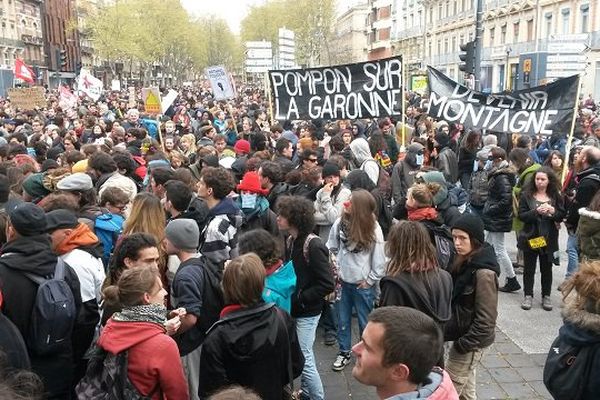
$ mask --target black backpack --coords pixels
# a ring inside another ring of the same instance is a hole
[[[79,400],[150,400],[154,394],[160,387],[158,384],[148,396],[142,396],[129,379],[128,374],[128,352],[124,351],[115,355],[97,346],[96,346],[88,363],[86,374],[75,388],[75,392]]]
[[[456,252],[452,236],[449,229],[446,225],[438,225],[424,221],[426,227],[432,236],[436,252],[438,264],[439,267],[445,270],[449,270],[456,254]]]
[[[544,367],[543,376],[543,380],[546,387],[555,400],[584,400],[591,399],[591,393],[586,393],[591,378],[593,363],[596,351],[600,348],[600,344],[581,347],[572,346],[561,339],[560,334],[552,344]],[[594,371],[595,375],[599,371]]]
[[[29,273],[23,273],[26,277],[38,285],[35,301],[33,306],[30,325],[26,340],[29,350],[38,355],[45,355],[63,351],[66,345],[70,345],[72,331],[77,315],[77,311],[74,297],[70,287],[64,279],[66,266],[62,259],[58,258],[53,277],[47,278]]]

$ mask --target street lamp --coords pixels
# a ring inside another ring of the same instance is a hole
[[[512,49],[509,45],[506,48],[506,58],[505,75],[504,73],[505,79],[504,86],[504,90],[509,90],[509,73],[510,69],[509,58],[511,51],[512,53]]]

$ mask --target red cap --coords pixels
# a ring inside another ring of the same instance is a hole
[[[240,191],[247,191],[253,193],[264,195],[268,194],[268,190],[262,188],[260,183],[260,179],[256,171],[250,171],[245,173],[241,182],[236,188]]]
[[[250,148],[251,150],[250,144],[247,140],[241,139],[237,141],[236,142],[234,146],[234,150],[238,155],[242,154],[246,154],[250,153]]]

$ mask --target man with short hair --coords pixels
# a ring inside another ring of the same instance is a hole
[[[114,159],[109,154],[99,151],[91,156],[88,161],[88,171],[95,179],[95,186],[98,191],[98,195],[101,197],[105,189],[109,187],[118,187],[128,194],[130,201],[134,199],[137,194],[137,187],[134,181],[118,172],[118,167]]]
[[[204,230],[207,222],[209,211],[205,201],[200,198],[183,182],[176,180],[170,180],[164,185],[165,189],[165,197],[166,201],[164,207],[166,211],[170,214],[172,220],[185,218],[194,220],[198,226],[200,233]]]
[[[357,360],[352,372],[353,377],[365,385],[374,386],[380,399],[395,400],[430,399],[458,400],[458,395],[448,374],[440,368],[435,366],[443,353],[443,334],[435,321],[422,312],[408,307],[389,306],[376,309],[369,315],[369,321],[363,332],[361,341],[352,348]]]
[[[164,198],[166,193],[165,184],[170,180],[174,179],[175,175],[173,170],[169,168],[163,167],[153,168],[150,174],[150,185],[152,193],[160,199]]]
[[[267,200],[269,201],[269,207],[274,211],[276,211],[276,204],[278,197],[287,193],[289,189],[288,183],[282,182],[283,178],[281,167],[277,162],[269,161],[264,161],[260,166],[258,170],[258,174],[261,185],[262,188],[268,190]]]
[[[114,256],[114,266],[117,268],[124,265],[127,269],[136,268],[158,268],[158,261],[160,257],[158,249],[158,244],[154,236],[147,233],[133,233],[123,238],[116,250]],[[116,284],[116,282],[109,282],[112,284]]]
[[[292,161],[293,155],[293,145],[291,141],[285,138],[281,137],[277,141],[275,145],[275,154],[273,158],[273,161],[279,164],[284,175],[291,171],[294,165]]]
[[[198,183],[198,196],[205,200],[209,210],[208,222],[201,236],[201,244],[200,249],[201,253],[215,263],[220,264],[237,256],[237,231],[242,224],[243,220],[242,212],[232,199],[227,197],[235,187],[233,178],[229,171],[221,167],[205,167],[202,171],[202,175]]]
[[[174,307],[185,309],[185,314],[179,313],[181,324],[175,337],[180,353],[188,384],[191,399],[198,399],[198,388],[201,345],[209,328],[219,319],[219,314],[223,304],[222,292],[214,293],[213,289],[220,286],[220,268],[206,259],[202,259],[197,249],[200,233],[195,220],[183,218],[170,221],[165,230],[165,246],[167,254],[176,256],[181,263],[178,268],[172,283],[172,296]],[[215,283],[211,285],[206,283],[206,279],[215,279]],[[204,302],[206,296],[211,301]]]
[[[7,227],[7,240],[0,258],[0,285],[4,298],[3,312],[16,326],[24,338],[28,338],[31,327],[31,318],[37,295],[38,285],[24,274],[28,273],[42,278],[54,275],[58,259],[53,251],[50,238],[46,232],[47,223],[44,211],[37,205],[23,202],[16,205],[10,202],[6,209],[9,217]],[[65,340],[62,348],[55,353],[39,356],[28,344],[28,349],[31,360],[32,371],[40,376],[45,386],[45,391],[48,399],[65,399],[70,397],[73,374],[73,349],[71,340]],[[66,265],[64,278],[72,293],[78,315],[81,308],[80,284],[76,274],[70,266]]]

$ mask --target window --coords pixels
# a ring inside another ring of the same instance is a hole
[[[491,47],[494,46],[495,40],[495,27],[494,29],[493,27],[489,29],[489,37],[490,41],[489,42]]]
[[[467,7],[467,5],[466,7],[467,1],[465,0],[461,0],[461,12],[462,12],[466,11]]]
[[[433,56],[432,55],[432,42],[429,42],[428,45],[428,49],[429,57]]]
[[[432,23],[433,23],[433,8],[430,8],[429,11],[429,22]]]
[[[440,1],[440,3],[438,3],[438,20],[441,20],[443,17],[443,5]]]
[[[441,39],[438,39],[437,44],[437,53],[438,55],[442,53],[442,48]]]
[[[451,15],[450,12],[450,1],[448,0],[446,2],[445,13],[446,11],[446,17],[449,17]]]
[[[515,22],[513,26],[513,41],[514,43],[518,43],[519,41],[519,34],[520,26],[519,22]]]
[[[581,32],[586,34],[589,30],[589,4],[585,4],[580,6],[581,14]]]
[[[445,38],[444,41],[444,54],[448,54],[449,52],[449,43],[448,38]]]
[[[527,21],[527,41],[533,41],[534,31],[534,23],[533,19],[531,19]]]
[[[561,10],[561,14],[562,22],[561,20],[562,30],[562,34],[566,34],[570,33],[570,9],[566,8]]]
[[[459,45],[461,45],[465,43],[464,38],[464,34],[461,34],[459,38]]]
[[[545,16],[545,36],[548,36],[552,34],[552,13],[546,13]]]
[[[452,39],[451,52],[453,52],[457,51],[457,37],[455,36],[453,36]]]
[[[454,0],[453,5],[453,15],[457,15],[458,13],[458,1],[456,0]]]
[[[506,33],[507,27],[508,26],[505,25],[501,26],[501,33],[500,40],[500,44],[505,44],[506,42]]]

